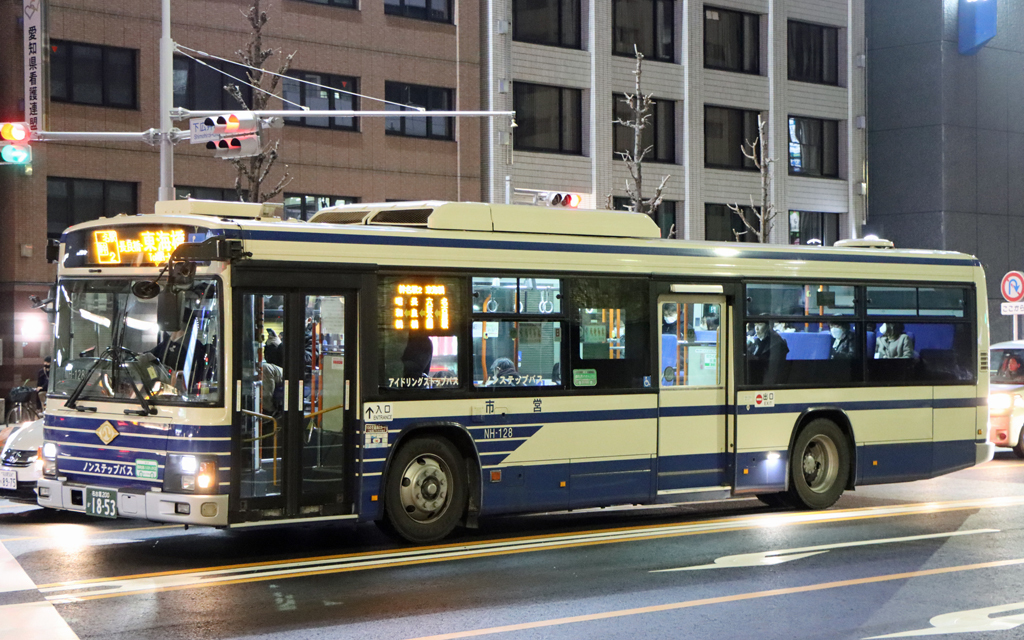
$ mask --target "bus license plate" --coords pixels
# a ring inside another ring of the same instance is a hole
[[[17,472],[12,470],[0,470],[0,489],[17,490]]]
[[[91,488],[87,488],[86,492],[85,511],[87,515],[111,518],[117,518],[117,491]]]

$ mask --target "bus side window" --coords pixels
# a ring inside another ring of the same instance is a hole
[[[650,344],[651,324],[648,280],[636,278],[579,278],[573,280],[571,289],[572,305],[568,316],[572,323],[570,348],[571,370],[564,375],[573,385],[609,389],[644,388],[645,378],[649,388],[654,368],[650,361]]]
[[[379,387],[383,390],[398,391],[454,389],[460,386],[458,331],[466,314],[462,305],[464,280],[457,278],[432,278],[420,276],[389,276],[380,278],[379,293],[379,342],[380,346]]]

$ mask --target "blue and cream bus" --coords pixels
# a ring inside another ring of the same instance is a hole
[[[987,428],[988,343],[985,278],[977,258],[956,253],[892,249],[883,242],[853,241],[831,248],[663,240],[651,219],[631,213],[492,204],[428,202],[343,205],[322,210],[309,221],[283,220],[274,205],[193,201],[157,202],[156,213],[77,224],[63,234],[57,287],[54,365],[45,420],[44,477],[37,487],[40,505],[95,515],[231,528],[314,521],[375,522],[413,542],[435,541],[488,515],[757,496],[768,504],[821,509],[859,485],[922,479],[982,463],[993,456]]]

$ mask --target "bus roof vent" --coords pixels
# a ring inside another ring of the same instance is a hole
[[[199,215],[223,218],[243,218],[247,219],[270,218],[282,218],[283,208],[283,203],[255,203],[205,200],[189,199],[155,202],[155,214],[173,215],[178,214]]]
[[[367,220],[367,224],[388,225],[415,226],[426,227],[429,219],[434,210],[431,208],[417,208],[415,209],[396,209],[379,211]]]
[[[310,222],[326,223],[333,224],[362,224],[364,219],[371,213],[365,209],[350,210],[328,209],[319,212],[315,214],[310,218]]]
[[[836,241],[833,246],[840,248],[862,248],[885,249],[895,249],[894,243],[890,240],[875,238],[861,238],[859,239],[846,239]]]

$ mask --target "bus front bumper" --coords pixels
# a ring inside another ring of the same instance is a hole
[[[994,458],[995,446],[992,442],[988,441],[976,443],[976,465],[990,461]]]
[[[228,495],[197,495],[131,490],[117,490],[117,516],[180,524],[223,527],[228,525]],[[39,506],[85,513],[86,493],[89,485],[65,483],[59,480],[43,478],[38,481],[36,489]],[[91,487],[111,492],[110,487]]]

